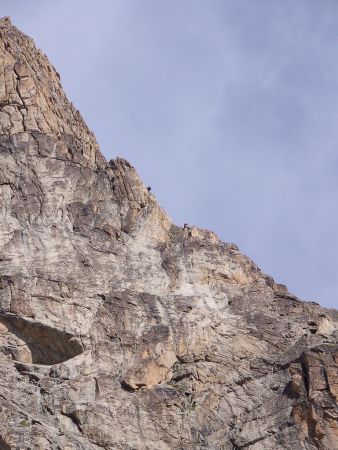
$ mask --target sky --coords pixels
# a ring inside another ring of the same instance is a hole
[[[334,0],[132,0],[0,0],[0,16],[10,16],[17,27],[34,38],[36,45],[44,51],[60,74],[66,92],[94,132],[106,158],[124,157],[130,161],[176,224],[187,223],[215,231],[222,240],[235,243],[265,272],[273,276],[276,282],[286,284],[291,292],[305,300],[315,301],[325,306],[338,308],[338,2]]]

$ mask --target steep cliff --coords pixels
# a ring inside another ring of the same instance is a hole
[[[92,134],[63,92],[58,74],[34,44],[5,18],[0,21],[0,195],[0,449],[122,449],[181,450],[210,449],[265,449],[338,449],[338,312],[301,301],[264,273],[234,245],[221,242],[214,233],[196,228],[186,229],[174,225],[139,178],[133,167],[122,158],[105,161]]]

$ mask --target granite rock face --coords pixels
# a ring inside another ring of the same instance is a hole
[[[234,245],[221,242],[214,233],[196,228],[181,228],[174,225],[139,178],[134,168],[124,159],[105,161],[92,134],[63,92],[57,72],[31,41],[4,18],[0,24],[0,449],[78,450],[83,449],[215,450],[338,449],[338,312],[301,301],[264,273]]]

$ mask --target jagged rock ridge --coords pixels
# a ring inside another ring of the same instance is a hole
[[[152,449],[157,450],[234,449],[338,449],[337,405],[338,387],[338,313],[298,299],[263,273],[233,245],[221,242],[214,233],[193,227],[189,230],[175,226],[148,191],[130,164],[120,157],[107,163],[100,153],[94,137],[63,92],[58,75],[43,54],[5,18],[0,21],[0,191],[1,195],[0,238],[0,449]]]

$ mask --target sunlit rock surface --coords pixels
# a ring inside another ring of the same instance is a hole
[[[0,21],[0,182],[0,449],[103,449],[196,450],[338,449],[338,313],[315,304],[302,302],[264,273],[234,245],[221,242],[214,233],[193,227],[183,228],[174,225],[127,161],[120,158],[107,162],[100,153],[94,137],[63,92],[58,74],[35,45],[5,18]]]

